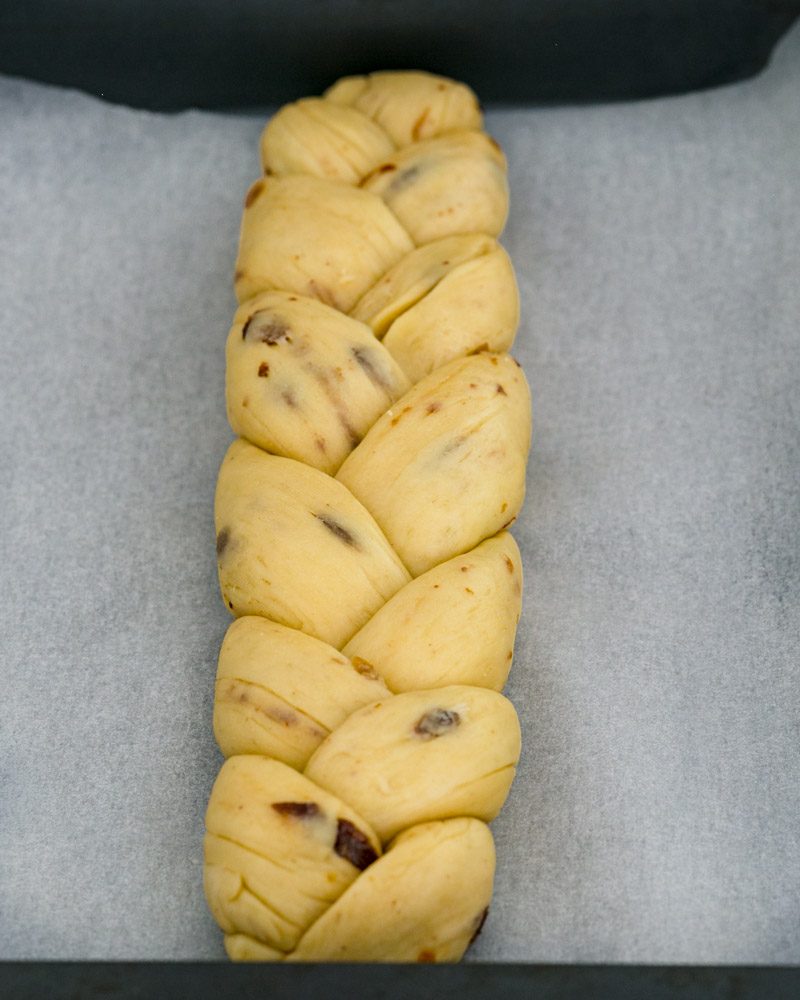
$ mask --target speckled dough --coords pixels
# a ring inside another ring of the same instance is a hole
[[[502,690],[511,667],[515,632],[521,611],[522,563],[517,544],[508,532],[502,532],[465,554],[442,563],[410,582],[388,601],[346,645],[343,652],[361,665],[366,664],[376,670],[391,690],[399,692],[443,687],[450,684],[466,684]]]
[[[220,748],[226,756],[248,753],[264,754],[301,769],[318,745],[355,710],[389,695],[388,689],[373,669],[356,659],[355,663],[331,646],[300,631],[286,627],[260,616],[245,616],[234,621],[228,630],[220,651],[214,702],[214,733]]]
[[[262,165],[265,175],[304,174],[355,184],[395,150],[394,144],[383,128],[357,109],[318,98],[307,98],[282,107],[263,131],[261,142]]]
[[[524,500],[526,459],[531,437],[529,389],[521,368],[507,355],[481,354],[450,363],[422,380],[379,419],[341,467],[336,477],[369,509],[408,568],[416,576],[458,553],[465,552],[514,520]]]
[[[351,315],[369,325],[411,380],[416,381],[455,358],[484,350],[499,352],[508,350],[514,339],[519,319],[519,297],[512,265],[504,249],[495,240],[483,235],[470,234],[444,238],[421,247],[404,257],[358,302]]]
[[[215,504],[219,578],[223,599],[234,618],[220,650],[214,702],[214,734],[226,760],[211,793],[206,819],[204,890],[232,960],[456,962],[481,930],[490,903],[496,854],[489,826],[510,792],[522,742],[513,704],[501,694],[511,665],[522,596],[522,557],[508,529],[524,501],[526,460],[531,438],[530,393],[522,370],[508,354],[519,323],[519,296],[512,264],[498,240],[509,211],[505,156],[485,132],[476,96],[463,84],[422,72],[388,72],[341,79],[320,98],[304,98],[279,110],[263,131],[260,153],[264,173],[246,195],[235,278],[239,303],[226,344],[226,401],[229,421],[236,435],[220,467]]]
[[[366,190],[379,195],[402,223],[418,245],[453,235],[478,232],[496,236],[502,231],[508,212],[508,193],[505,158],[497,144],[482,132],[462,130],[452,132],[408,146],[389,160],[377,166],[361,185]]]
[[[225,763],[214,785],[206,814],[205,885],[212,912],[226,933],[244,933],[281,952],[295,947],[303,928],[316,918],[352,883],[359,873],[380,855],[380,843],[368,823],[349,807],[286,765],[260,755],[234,756]]]
[[[308,763],[305,774],[325,789],[344,796],[367,818],[384,843],[414,824],[437,818],[470,815],[488,821],[498,814],[510,787],[520,752],[520,731],[513,705],[499,693],[483,688],[455,686],[432,690],[406,693],[379,701],[355,712],[322,743]]]
[[[241,303],[261,291],[282,290],[310,296],[345,312],[394,264],[414,246],[411,237],[378,195],[324,179],[300,175],[261,179],[253,184],[246,196],[235,279],[237,297]]]
[[[482,117],[476,96],[467,86],[452,80],[424,72],[393,72],[382,71],[363,76],[342,78],[325,92],[325,98],[335,104],[355,107],[380,125],[399,149],[422,139],[432,138],[454,129],[480,129],[482,124]]]
[[[461,818],[416,826],[394,839],[386,854],[363,873],[308,931],[288,957],[290,961],[441,962],[457,961],[479,932],[486,917],[491,896],[495,862],[494,844],[488,828],[477,820]]]
[[[222,464],[218,481],[215,508],[220,581],[223,597],[234,615],[259,614],[338,646],[342,644],[411,578],[371,515],[348,489],[334,479],[297,461],[273,456],[239,439],[232,444]]]
[[[237,310],[226,346],[226,390],[228,417],[234,431],[266,451],[298,460],[332,475],[381,414],[409,388],[409,382],[394,357],[375,338],[370,328],[315,300],[282,292],[267,292],[249,300]]]

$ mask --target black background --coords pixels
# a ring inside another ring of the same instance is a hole
[[[70,1000],[104,998],[147,1000],[160,997],[193,1000],[387,1000],[581,1000],[795,1000],[800,994],[800,976],[797,969],[746,967],[719,969],[695,967],[569,966],[494,964],[446,965],[236,965],[220,963],[40,963],[0,965],[0,985],[7,1000]]]
[[[800,13],[799,0],[348,0],[0,0],[0,72],[80,88],[113,101],[154,109],[263,107],[321,91],[340,75],[382,68],[425,68],[468,81],[485,102],[563,102],[631,99],[718,85],[751,75],[763,67],[775,42]]]

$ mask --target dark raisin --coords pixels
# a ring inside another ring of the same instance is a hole
[[[382,388],[387,389],[391,388],[391,384],[380,370],[375,365],[369,353],[365,348],[359,347],[355,347],[351,349],[352,355],[365,373],[372,382]]]
[[[317,514],[315,517],[336,537],[350,547],[358,548],[355,537],[351,533],[335,520],[327,515]]]
[[[291,343],[288,327],[278,322],[274,322],[259,328],[258,332],[260,340],[269,346],[274,346],[283,341]]]
[[[337,415],[342,426],[353,448],[359,444],[362,438],[358,431],[352,426],[345,411],[337,406]]]
[[[457,712],[441,708],[437,708],[425,714],[419,719],[414,728],[415,734],[431,739],[438,737],[460,724],[460,717]]]
[[[296,817],[302,819],[308,819],[313,818],[320,814],[320,808],[315,802],[278,802],[272,804],[272,808],[281,815]]]
[[[365,834],[349,821],[345,819],[338,819],[337,832],[334,848],[335,853],[351,863],[360,870],[364,870],[376,860],[378,856]]]
[[[283,341],[291,344],[290,328],[283,322],[268,312],[262,311],[256,313],[247,320],[242,329],[242,335],[243,339],[255,340],[271,346],[275,346]]]
[[[230,540],[230,531],[227,527],[220,530],[216,537],[216,552],[218,557],[222,555]]]

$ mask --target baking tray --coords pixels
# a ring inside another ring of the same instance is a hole
[[[1,954],[40,960],[0,967],[8,993],[150,995],[156,982],[171,994],[356,991],[372,994],[599,996],[790,995],[798,956],[797,723],[798,602],[796,432],[798,164],[799,41],[794,28],[763,77],[723,89],[636,105],[538,108],[541,102],[649,96],[737,80],[761,66],[796,5],[674,4],[679,31],[665,27],[665,6],[621,4],[614,17],[597,4],[506,6],[438,5],[441,49],[419,49],[420,32],[397,40],[395,8],[377,3],[359,35],[355,4],[258,7],[282,53],[253,74],[241,31],[255,22],[208,4],[157,16],[141,5],[35,4],[2,9],[0,69],[148,107],[227,106],[228,115],[153,116],[13,79],[0,80],[3,115],[3,439],[5,710],[2,739]],[[468,79],[485,98],[517,98],[517,108],[488,104],[488,124],[510,156],[513,211],[504,240],[516,262],[525,312],[516,352],[533,386],[535,429],[526,512],[515,529],[526,559],[526,610],[509,691],[524,718],[525,750],[515,791],[495,827],[500,865],[493,914],[469,964],[447,969],[241,969],[222,964],[53,963],[46,958],[201,958],[220,951],[199,891],[199,820],[218,761],[209,729],[213,663],[226,620],[215,590],[210,507],[216,467],[228,439],[222,397],[223,341],[233,304],[229,286],[242,193],[257,170],[256,141],[262,120],[245,109],[319,89],[341,72],[392,64],[425,66]],[[333,22],[355,52],[346,63],[311,28],[305,59],[294,48],[301,27]],[[483,63],[469,33],[514,56],[507,90],[499,56]],[[566,54],[555,62],[537,57],[544,36]]]

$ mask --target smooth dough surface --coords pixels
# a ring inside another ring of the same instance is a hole
[[[266,175],[303,174],[356,184],[396,148],[385,130],[363,113],[353,108],[320,98],[306,98],[282,107],[271,119],[265,128],[261,140],[262,165]]]
[[[447,364],[419,382],[376,422],[361,444],[347,458],[336,475],[371,512],[413,576],[419,575],[442,561],[471,548],[508,525],[518,513],[524,498],[526,460],[531,436],[529,390],[521,368],[507,355],[480,354]]]
[[[508,793],[520,752],[520,728],[512,702],[490,689],[465,686],[451,686],[435,690],[408,692],[374,703],[354,713],[321,744],[308,763],[304,774],[336,795],[343,795],[366,817],[383,842],[412,825],[430,820],[469,815],[488,821],[497,815]]]
[[[274,291],[258,295],[238,308],[226,344],[226,395],[228,415],[232,430],[268,452],[297,460],[332,475],[381,414],[411,386],[392,354],[376,340],[369,327],[312,298]]]
[[[513,343],[519,320],[519,295],[512,264],[505,250],[492,238],[478,233],[447,237],[418,248],[407,255],[360,299],[350,315],[370,325],[409,378],[415,382],[453,359],[482,350],[497,352],[507,351]]]
[[[316,747],[356,709],[387,696],[389,692],[378,676],[360,661],[360,668],[327,643],[259,616],[245,616],[231,623],[221,648],[215,688],[214,717],[215,738],[225,756],[255,752],[271,757],[297,768],[303,768]]]
[[[437,688],[452,684],[466,684],[502,690],[511,667],[515,633],[521,610],[522,562],[517,544],[508,532],[502,532],[468,552],[440,564],[409,583],[390,599],[344,647],[344,654],[375,669],[391,690],[398,692]]]
[[[270,455],[239,439],[231,445],[223,461],[218,478],[215,508],[220,585],[225,602],[234,615],[259,614],[339,647],[411,578],[371,515],[341,483],[319,471],[293,460]]]
[[[487,826],[476,819],[459,818],[417,826],[396,838],[389,850],[346,891],[307,932],[288,961],[457,962],[483,925],[491,898],[495,864],[494,842]]]
[[[363,189],[380,195],[418,245],[455,234],[482,233],[497,236],[502,232],[508,213],[508,189],[505,158],[498,144],[483,132],[465,130],[452,132],[405,147],[375,169],[362,184]]]
[[[235,290],[240,303],[263,291],[281,290],[315,298],[347,313],[362,295],[394,264],[414,247],[413,241],[394,214],[377,194],[329,180],[301,175],[259,179],[252,185],[245,199],[235,277]]]
[[[325,99],[337,104],[353,106],[379,124],[399,147],[455,129],[479,129],[483,123],[478,101],[473,91],[465,84],[440,76],[421,71],[380,71],[364,76],[342,78],[324,93]]]
[[[294,947],[304,931],[380,854],[380,844],[370,825],[349,806],[288,766],[262,756],[233,756],[224,763],[212,790],[206,814],[205,859],[205,888],[211,912],[226,934],[244,934],[283,953]],[[349,839],[343,842],[342,830],[347,831]]]

